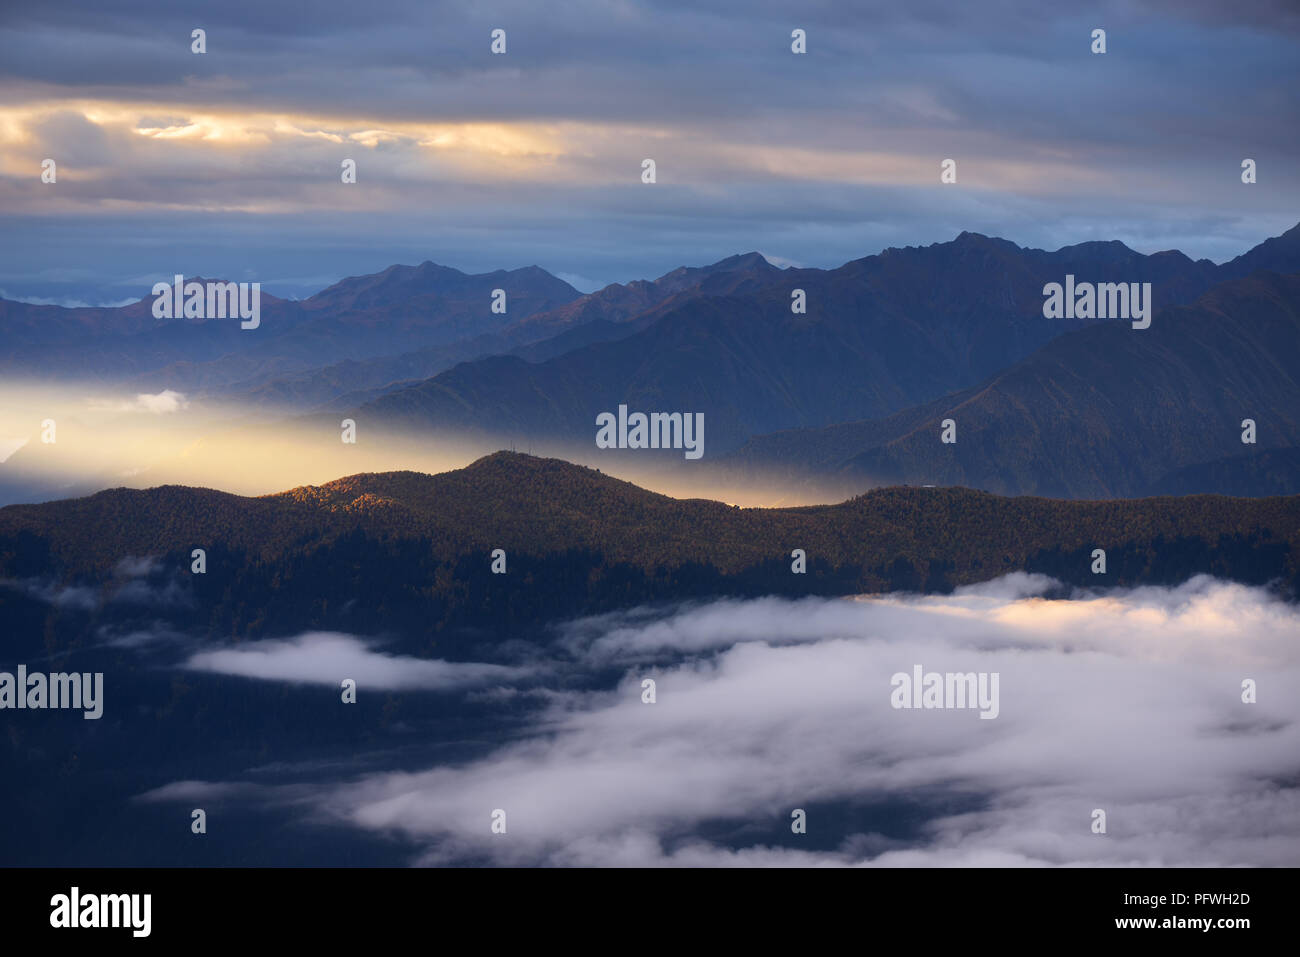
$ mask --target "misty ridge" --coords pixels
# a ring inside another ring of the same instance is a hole
[[[967,232],[947,243],[885,251],[831,270],[779,268],[755,252],[584,295],[538,267],[471,275],[430,263],[344,280],[300,302],[261,294],[259,327],[186,316],[160,321],[149,299],[115,309],[73,309],[0,301],[1,362],[11,387],[0,396],[0,501],[31,501],[130,484],[176,482],[266,493],[367,469],[455,467],[506,445],[613,469],[654,488],[733,500],[730,490],[751,489],[759,502],[835,500],[877,485],[960,485],[1006,494],[1092,499],[1164,494],[1278,495],[1300,489],[1300,284],[1300,225],[1220,266],[1172,251],[1143,256],[1118,243],[1088,242],[1047,253]],[[708,427],[708,447],[686,455],[626,454],[621,432],[604,437],[603,417],[621,406],[664,414],[678,408]],[[1047,319],[1049,303],[1076,285],[1125,303],[1116,290],[1142,287],[1140,329],[1073,306]],[[230,470],[232,449],[252,463],[271,462],[277,443],[292,443],[302,469]],[[38,375],[55,382],[48,419],[29,412]],[[354,422],[357,450],[337,448],[343,422]],[[176,434],[136,453],[145,429]],[[64,447],[44,437],[42,422],[61,421]],[[166,278],[172,307],[187,284]],[[123,414],[110,422],[92,415],[115,405]],[[954,442],[938,439],[946,421],[954,423]]]

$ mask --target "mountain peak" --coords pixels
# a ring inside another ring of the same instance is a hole
[[[1121,258],[1136,255],[1135,251],[1119,240],[1093,240],[1062,247],[1057,251],[1058,253],[1073,252],[1082,253],[1107,259]]]
[[[704,266],[681,266],[664,275],[661,279],[676,276],[690,274],[708,274],[751,269],[776,270],[762,254],[756,251],[733,255]]]
[[[1281,273],[1295,272],[1295,263],[1300,254],[1300,222],[1279,236],[1267,239],[1243,254],[1234,258],[1222,267],[1229,275],[1236,277],[1244,276],[1259,270],[1269,270]]]
[[[756,251],[752,251],[747,253],[734,255],[705,268],[710,271],[720,271],[742,269],[770,269],[774,268],[762,254]]]

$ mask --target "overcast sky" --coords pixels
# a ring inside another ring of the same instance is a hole
[[[464,3],[321,0],[309,6],[235,0],[191,5],[164,0],[5,4],[0,22],[0,296],[103,303],[142,296],[158,277],[180,272],[264,282],[269,291],[303,296],[341,277],[429,259],[473,272],[538,264],[586,290],[757,249],[776,262],[828,267],[890,247],[946,241],[967,228],[1045,249],[1091,239],[1119,239],[1146,253],[1172,247],[1221,262],[1300,221],[1300,9],[1288,1],[1099,3],[1083,16],[1031,1],[868,3],[754,0],[510,0]],[[1258,162],[1258,184],[1242,185],[1239,165],[1247,156]],[[957,184],[939,183],[944,158],[957,160]],[[1108,53],[1090,53],[1092,29],[1105,28]],[[39,181],[44,158],[58,162],[57,184]],[[490,53],[492,29],[506,29],[506,54]],[[790,52],[794,28],[807,30],[807,54]],[[640,182],[644,158],[656,160],[658,183]],[[357,184],[340,183],[340,163],[357,163]],[[206,30],[206,54],[191,53],[193,29]]]

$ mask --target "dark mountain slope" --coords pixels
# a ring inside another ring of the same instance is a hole
[[[263,627],[290,608],[312,607],[314,625],[333,623],[346,597],[400,615],[449,615],[469,601],[490,617],[510,608],[570,614],[596,606],[712,594],[839,594],[900,588],[942,591],[1023,568],[1090,585],[1179,581],[1201,572],[1249,581],[1296,580],[1300,541],[1300,498],[1237,499],[1207,496],[1115,502],[1067,502],[1029,498],[1008,499],[965,489],[884,488],[834,506],[781,509],[739,509],[706,500],[676,500],[563,461],[499,452],[460,470],[435,476],[406,472],[361,475],[256,499],[182,487],[108,491],[83,499],[0,509],[0,578],[51,576],[63,581],[111,583],[124,557],[158,556],[163,580],[179,578],[242,622]],[[1107,548],[1110,570],[1104,581],[1088,571],[1093,547]],[[505,548],[511,570],[503,577],[489,574],[489,551]],[[189,575],[190,549],[208,549],[209,575]],[[809,574],[791,574],[790,551],[807,550]]]
[[[1161,477],[1150,485],[1146,495],[1181,495],[1196,494],[1206,488],[1222,489],[1226,495],[1258,497],[1291,494],[1300,487],[1300,448],[1278,448],[1242,452],[1214,461],[1185,466]]]
[[[773,465],[782,470],[841,470],[876,481],[968,485],[1006,494],[1039,494],[1063,497],[1106,497],[1142,494],[1174,470],[1229,457],[1300,445],[1300,277],[1264,273],[1218,286],[1193,305],[1160,311],[1148,330],[1132,330],[1127,323],[1106,323],[1064,336],[982,385],[881,420],[761,437],[735,454],[733,464],[754,467]],[[1242,446],[1241,421],[1253,417],[1259,429],[1257,446]],[[958,424],[957,444],[940,443],[940,423],[949,417]]]
[[[412,386],[461,362],[497,355],[516,355],[532,361],[541,361],[590,344],[624,338],[647,326],[674,305],[704,294],[726,294],[756,287],[780,272],[756,253],[730,257],[707,267],[679,268],[655,280],[612,285],[555,308],[523,316],[494,330],[413,351],[358,360],[348,359],[334,365],[282,374],[256,376],[233,384],[227,390],[232,396],[262,402],[287,403],[307,408],[321,404],[344,411],[391,391]]]
[[[1285,273],[1300,272],[1297,262],[1300,258],[1300,223],[1279,236],[1267,239],[1255,247],[1217,268],[1221,279],[1242,278],[1263,270]]]
[[[1157,306],[1187,301],[1205,291],[1216,279],[1218,267],[1172,252],[1143,256],[1118,243],[1087,243],[1050,252],[1022,249],[1007,241],[965,232],[951,243],[887,251],[830,271],[793,269],[771,273],[724,291],[701,285],[700,294],[661,306],[652,324],[616,341],[594,343],[531,365],[489,359],[463,364],[412,388],[396,391],[364,405],[358,413],[409,427],[465,428],[589,441],[596,415],[625,401],[633,409],[704,412],[708,454],[722,453],[758,433],[885,416],[979,382],[1063,334],[1092,324],[1086,320],[1043,320],[1043,285],[1073,274],[1078,281],[1152,282]],[[806,291],[809,312],[796,316],[789,308],[793,289]]]

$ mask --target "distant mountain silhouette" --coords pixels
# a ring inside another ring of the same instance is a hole
[[[1089,242],[1047,253],[968,232],[949,243],[889,250],[833,270],[757,268],[747,280],[716,288],[706,283],[685,300],[670,299],[636,320],[638,331],[613,341],[595,342],[534,363],[500,355],[464,363],[410,388],[395,390],[360,405],[357,414],[384,425],[447,428],[585,440],[594,430],[595,415],[624,403],[634,409],[704,412],[709,455],[725,452],[757,434],[887,416],[978,383],[1031,354],[1055,338],[1095,324],[1094,320],[1046,320],[1042,314],[1044,284],[1075,275],[1076,281],[1152,282],[1156,308],[1189,302],[1226,277],[1246,271],[1257,261],[1284,262],[1300,272],[1300,254],[1292,232],[1223,268],[1170,251],[1144,256],[1119,243]],[[807,293],[807,315],[792,314],[791,295],[796,288]]]
[[[48,374],[119,383],[136,391],[176,390],[309,409],[326,403],[344,409],[407,383],[413,385],[464,360],[514,352],[537,361],[583,345],[624,337],[652,322],[664,305],[698,293],[729,293],[755,285],[762,277],[780,272],[757,253],[732,256],[710,266],[678,268],[656,280],[614,284],[586,296],[537,266],[472,275],[427,261],[419,266],[394,265],[377,274],[349,277],[302,301],[285,301],[262,290],[263,327],[256,332],[240,330],[237,323],[200,320],[157,320],[152,317],[152,296],[120,308],[67,308],[0,301],[0,328],[8,345],[0,360],[0,371],[23,375]],[[507,292],[507,313],[490,312],[491,291],[499,288]]]
[[[154,320],[148,299],[120,309],[65,309],[0,302],[0,330],[8,336],[0,373],[50,374],[243,399],[258,406],[342,412],[375,429],[459,431],[587,444],[594,441],[596,416],[626,403],[632,410],[704,413],[706,464],[722,457],[732,466],[830,474],[853,481],[970,485],[1000,492],[1085,497],[1136,495],[1164,488],[1196,490],[1195,477],[1216,481],[1200,491],[1287,488],[1289,459],[1274,457],[1258,475],[1230,463],[1241,450],[1226,422],[1259,421],[1259,451],[1298,446],[1295,381],[1285,365],[1294,355],[1293,288],[1280,274],[1300,273],[1299,225],[1221,266],[1171,251],[1142,255],[1117,242],[1088,242],[1048,252],[967,231],[948,243],[884,251],[831,270],[776,268],[755,252],[584,295],[538,267],[473,275],[427,262],[343,280],[303,302],[263,295],[263,327],[252,333],[229,321]],[[1152,329],[1132,331],[1124,321],[1043,318],[1043,286],[1070,276],[1081,282],[1151,282],[1157,317]],[[959,420],[959,444],[936,449],[937,422]],[[507,291],[507,314],[490,312],[492,289]],[[790,310],[795,289],[806,296],[806,314]]]
[[[560,306],[525,316],[494,331],[468,336],[449,344],[362,360],[348,359],[335,365],[275,377],[235,394],[260,401],[284,402],[303,407],[325,404],[331,409],[348,410],[385,393],[412,386],[460,362],[500,354],[516,355],[532,361],[541,361],[585,345],[623,338],[652,323],[668,307],[699,295],[727,293],[751,287],[779,271],[755,252],[728,258],[706,267],[676,269],[656,280],[611,285]]]
[[[1220,285],[1192,305],[1160,311],[1149,329],[1136,331],[1124,323],[1101,324],[1062,337],[980,385],[884,419],[755,438],[731,458],[731,466],[745,469],[774,467],[777,472],[842,472],[866,481],[973,486],[1000,493],[1082,498],[1131,496],[1154,490],[1203,491],[1255,490],[1256,494],[1300,489],[1292,458],[1273,457],[1265,470],[1271,481],[1222,467],[1186,468],[1235,456],[1238,463],[1271,449],[1300,446],[1300,275],[1283,276],[1266,272]],[[1257,423],[1257,445],[1243,446],[1241,422],[1249,417]],[[950,418],[958,427],[956,444],[940,442],[940,424]],[[1189,485],[1196,475],[1212,485]]]
[[[472,275],[427,261],[417,266],[394,265],[377,274],[345,278],[303,302],[306,311],[327,313],[383,311],[387,314],[445,321],[449,304],[463,304],[471,315],[477,315],[494,288],[502,288],[508,292],[508,311],[494,320],[503,323],[509,321],[509,309],[526,316],[574,298],[576,291],[567,283],[536,266]]]
[[[153,318],[151,296],[119,309],[67,309],[0,301],[0,329],[7,337],[7,350],[0,357],[0,371],[29,375],[38,373],[128,382],[135,388],[174,388],[191,394],[208,391],[242,394],[279,376],[343,362],[448,345],[491,332],[579,297],[579,291],[537,267],[473,275],[430,263],[415,267],[393,266],[378,275],[348,278],[299,303],[283,300],[261,291],[261,327],[243,331],[237,321]],[[499,287],[507,293],[507,313],[495,314],[490,311],[492,291]]]

